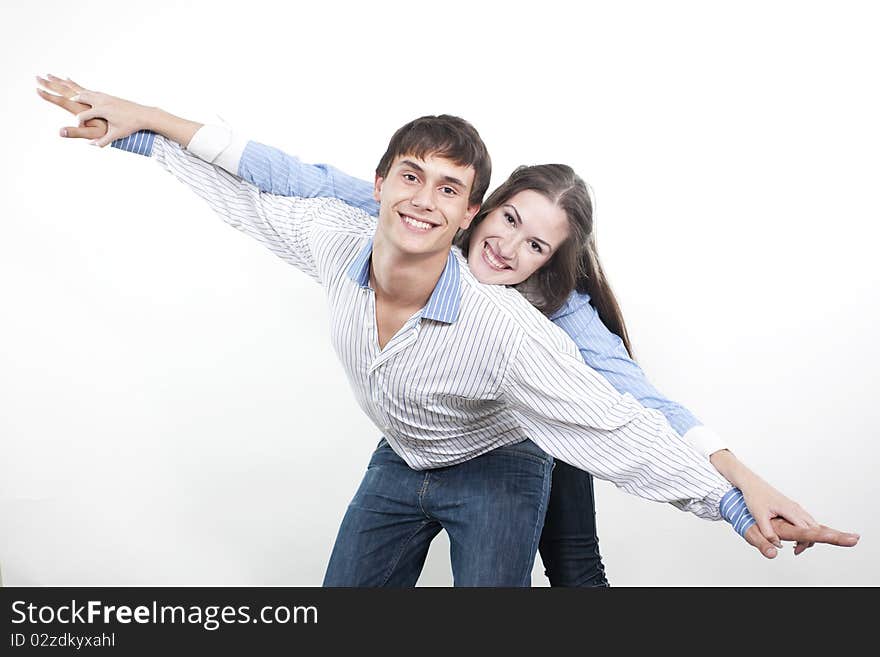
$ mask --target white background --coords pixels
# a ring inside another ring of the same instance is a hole
[[[0,565],[6,585],[218,584],[319,585],[342,514],[380,435],[357,409],[329,343],[321,292],[311,281],[215,218],[205,205],[148,160],[56,136],[67,115],[36,97],[34,75],[50,72],[201,121],[223,120],[267,143],[368,179],[394,128],[423,113],[455,113],[475,123],[494,156],[496,186],[518,163],[569,162],[596,189],[599,250],[628,322],[638,358],[656,385],[725,436],[743,460],[827,524],[863,534],[856,549],[817,547],[794,559],[789,548],[774,561],[765,560],[722,523],[710,523],[597,483],[600,544],[612,585],[878,585],[876,484],[878,408],[878,126],[877,69],[880,26],[868,3],[542,2],[453,2],[3,2],[0,32],[3,140],[0,251]],[[448,542],[436,540],[420,585],[449,585]],[[538,560],[533,583],[546,585]]]

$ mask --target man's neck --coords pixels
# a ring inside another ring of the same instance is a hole
[[[373,248],[370,275],[370,281],[379,301],[401,308],[417,309],[426,305],[444,270],[448,259],[448,252],[440,252],[426,256],[413,256],[400,253],[382,242],[381,238],[376,235]]]

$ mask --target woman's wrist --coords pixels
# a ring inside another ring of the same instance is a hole
[[[169,113],[157,107],[140,106],[142,109],[138,111],[138,123],[142,125],[142,129],[150,130],[168,139],[176,142],[185,148],[197,131],[201,128],[202,124],[187,120]]]
[[[710,455],[709,459],[714,468],[733,485],[741,489],[748,484],[754,474],[743,464],[738,459],[733,453],[726,449],[722,449],[717,451]]]

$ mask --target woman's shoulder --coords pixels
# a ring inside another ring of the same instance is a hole
[[[550,316],[550,319],[555,322],[559,320],[579,314],[588,313],[591,315],[596,311],[590,303],[590,295],[584,292],[580,292],[574,290],[559,309]]]

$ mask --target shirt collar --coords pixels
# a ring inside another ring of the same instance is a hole
[[[459,264],[452,251],[450,251],[445,268],[422,314],[423,318],[450,324],[456,321],[459,313],[461,298],[461,288]],[[369,274],[373,243],[371,238],[364,246],[347,270],[347,275],[362,288],[369,288]]]

